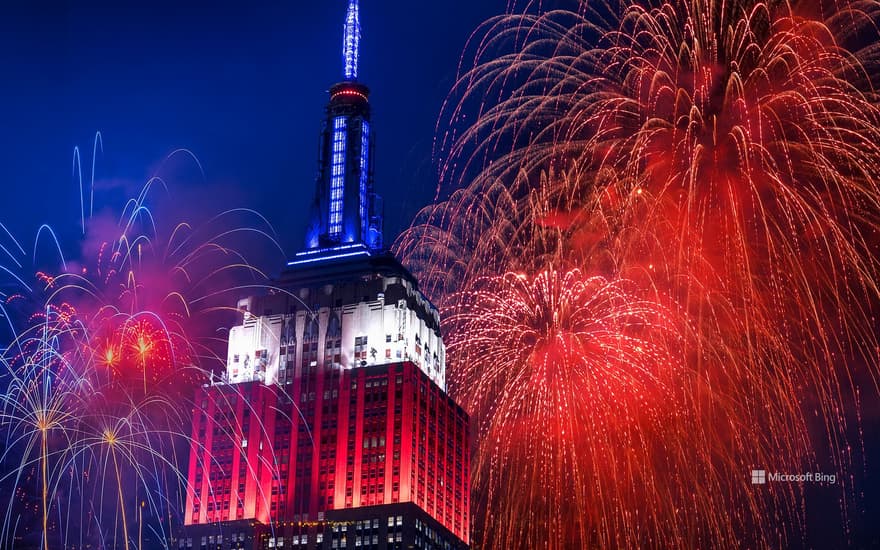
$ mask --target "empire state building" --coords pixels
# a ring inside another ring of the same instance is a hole
[[[357,80],[361,33],[358,0],[349,1],[343,43],[343,80],[332,87],[320,138],[320,156],[315,195],[304,248],[290,262],[271,292],[238,301],[242,323],[230,329],[226,370],[221,381],[201,388],[195,397],[184,524],[176,544],[185,549],[466,549],[470,538],[469,420],[465,413],[445,392],[446,359],[438,311],[420,291],[417,280],[384,248],[381,199],[374,193],[373,133],[368,88]]]

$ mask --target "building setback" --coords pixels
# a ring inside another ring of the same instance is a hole
[[[343,53],[344,81],[332,87],[320,140],[319,173],[305,247],[288,266],[272,292],[239,301],[243,322],[230,330],[226,372],[220,381],[199,389],[195,399],[185,519],[176,547],[216,550],[378,548],[468,549],[470,530],[468,416],[445,392],[445,353],[438,310],[423,296],[414,277],[383,247],[381,203],[373,190],[373,138],[367,87],[357,81],[360,28],[357,0],[350,1],[346,21]]]

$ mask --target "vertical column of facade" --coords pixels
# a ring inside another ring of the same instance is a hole
[[[426,391],[420,369],[413,369],[412,377],[415,391],[415,428],[413,441],[414,455],[414,476],[412,480],[414,485],[415,497],[414,502],[426,511],[425,460],[426,462],[425,450],[427,415]]]
[[[442,464],[443,449],[440,444],[442,437],[439,424],[439,411],[441,407],[441,399],[445,400],[445,396],[441,397],[439,388],[434,385],[428,385],[428,440],[427,444],[428,456],[432,457],[432,460],[427,460],[427,488],[428,506],[427,511],[441,522],[445,524],[443,517],[443,508],[441,504],[443,497],[443,493],[440,489],[440,471]]]
[[[386,503],[385,483],[386,479],[386,465],[390,462],[388,434],[389,417],[394,418],[389,413],[388,402],[389,380],[388,374],[389,370],[388,365],[365,369],[364,414],[361,471],[361,506],[372,506]]]
[[[415,412],[417,388],[414,382],[413,374],[414,366],[410,363],[404,363],[403,373],[402,404],[402,425],[400,443],[401,462],[400,481],[400,502],[406,502],[413,501],[414,491],[412,480],[414,475],[415,461],[415,451],[413,443],[415,436],[417,417]]]
[[[457,474],[460,473],[460,477],[456,483],[456,487],[461,493],[460,505],[458,509],[459,517],[461,524],[460,530],[455,531],[464,533],[463,540],[469,543],[471,530],[470,517],[470,454],[471,450],[470,443],[470,427],[468,418],[462,411],[462,426],[461,428],[456,421],[456,427],[458,434],[458,443],[457,448],[461,450],[462,459],[461,464],[457,469]],[[456,461],[458,458],[458,453],[456,453]]]
[[[230,487],[231,493],[228,514],[228,520],[242,519],[244,512],[244,486],[247,480],[247,459],[245,454],[247,447],[247,440],[249,433],[249,427],[244,413],[248,410],[247,419],[250,420],[249,406],[247,397],[237,400],[234,409],[234,413],[236,420],[236,433],[232,443],[233,452],[230,476]]]
[[[200,523],[218,521],[217,504],[222,501],[221,491],[223,480],[222,466],[218,456],[220,449],[224,442],[225,417],[227,412],[223,407],[223,393],[212,393],[207,397],[208,411],[205,423],[205,445],[203,451],[202,474],[202,495],[200,499]]]
[[[206,395],[207,406],[203,408],[205,412],[203,420],[204,435],[201,437],[203,444],[198,450],[199,458],[199,462],[196,474],[196,483],[198,487],[199,495],[198,501],[195,505],[199,507],[198,522],[204,524],[207,520],[207,503],[209,502],[210,484],[210,479],[212,463],[212,449],[214,442],[215,425],[214,416],[216,407],[212,395]]]
[[[434,438],[432,434],[433,427],[433,401],[432,397],[433,393],[431,385],[425,384],[424,377],[420,375],[420,428],[419,449],[420,455],[419,459],[420,491],[422,498],[422,508],[432,516],[436,517],[433,504],[434,500],[434,495],[432,490],[433,480],[432,472],[434,467]]]
[[[291,466],[295,473],[293,486],[289,489],[294,495],[292,511],[295,521],[310,513],[312,497],[311,489],[314,452],[314,409],[316,402],[316,380],[318,376],[321,327],[316,313],[305,312],[303,319],[304,330],[298,360],[299,374],[295,384],[297,388],[292,398],[298,405],[298,419],[296,423],[296,452]]]
[[[318,414],[315,418],[316,431],[315,468],[315,482],[313,514],[320,514],[333,507],[337,500],[336,496],[339,449],[338,450],[341,415],[340,411],[342,374],[341,366],[342,340],[341,312],[338,308],[329,310],[323,345],[320,382],[316,385],[318,401],[316,407]]]
[[[300,447],[300,434],[303,421],[301,414],[303,385],[303,366],[304,360],[305,330],[308,320],[306,311],[299,311],[296,315],[296,340],[294,345],[293,354],[288,348],[288,361],[293,360],[294,378],[289,387],[288,393],[291,399],[290,456],[288,463],[287,489],[285,507],[289,516],[298,512],[296,498],[300,489],[297,477],[297,471],[300,465],[299,461]]]
[[[337,415],[337,428],[335,462],[335,473],[333,509],[341,509],[346,507],[346,493],[348,485],[347,479],[348,471],[347,461],[348,453],[351,409],[356,406],[356,398],[353,398],[352,382],[356,379],[352,370],[345,370],[341,373],[340,382]]]
[[[257,480],[255,498],[255,518],[264,523],[270,523],[273,518],[272,509],[272,489],[276,479],[278,469],[274,454],[275,423],[277,418],[277,398],[273,388],[266,387],[259,383],[255,383],[257,396],[255,401],[259,404],[258,410],[261,415],[257,418],[259,437],[255,452],[258,458],[255,467]]]
[[[311,422],[310,429],[312,434],[311,461],[311,474],[307,480],[309,493],[308,507],[303,513],[308,514],[308,520],[315,520],[319,511],[318,501],[319,497],[319,482],[321,459],[320,452],[322,445],[322,429],[324,380],[327,366],[325,364],[328,324],[331,312],[323,309],[320,313],[320,332],[317,356],[317,368],[313,369],[314,391],[314,400],[311,399],[311,391],[309,397],[309,418]]]
[[[400,446],[399,440],[396,435],[400,420],[400,414],[397,410],[397,398],[398,388],[403,387],[396,384],[398,374],[396,366],[389,366],[386,376],[387,380],[387,409],[385,433],[385,439],[386,443],[384,487],[383,491],[385,504],[396,502],[399,498],[399,468]],[[395,483],[398,487],[395,492]]]
[[[247,440],[241,442],[241,456],[238,466],[238,475],[243,476],[238,483],[237,489],[243,487],[241,514],[242,519],[256,519],[257,507],[257,495],[261,492],[258,474],[259,470],[258,465],[260,458],[260,443],[262,439],[260,416],[262,412],[262,405],[259,401],[259,395],[254,384],[240,385],[244,393],[249,394],[246,404],[242,411],[242,417],[243,434]]]
[[[438,511],[438,519],[445,526],[452,526],[452,501],[450,491],[451,485],[447,475],[449,457],[451,453],[449,446],[453,436],[450,432],[447,422],[450,410],[445,393],[440,391],[437,396],[436,418],[437,426],[437,451],[436,480],[437,494],[435,507]]]
[[[363,443],[364,437],[366,376],[364,369],[356,369],[356,377],[352,384],[353,388],[353,393],[352,397],[356,399],[354,404],[356,413],[355,418],[353,466],[351,472],[353,478],[351,487],[352,493],[352,502],[351,507],[357,507],[361,506],[361,491],[363,464]],[[345,506],[349,508],[347,500]]]
[[[448,519],[448,524],[453,527],[453,532],[460,532],[460,525],[458,518],[461,508],[457,492],[458,486],[456,471],[456,456],[460,440],[456,423],[458,413],[454,403],[450,399],[448,402],[448,407],[446,415],[447,429],[447,453],[446,474],[447,492],[449,504]],[[457,523],[459,528],[454,528]]]
[[[288,496],[290,485],[290,456],[296,449],[293,430],[292,413],[293,405],[292,400],[280,385],[275,387],[276,404],[275,408],[274,445],[273,444],[275,463],[272,490],[273,521],[281,521],[287,518],[291,510],[288,505]]]
[[[207,438],[208,410],[207,395],[202,387],[197,392],[195,401],[197,405],[192,409],[192,429],[187,481],[187,493],[184,523],[188,525],[204,522],[203,512],[200,507],[203,499],[204,465],[205,449],[209,448]]]

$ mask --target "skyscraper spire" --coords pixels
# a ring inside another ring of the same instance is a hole
[[[343,49],[343,54],[344,74],[345,80],[354,81],[358,79],[359,50],[359,46],[361,35],[361,31],[359,17],[359,5],[358,0],[350,0],[346,18]]]
[[[384,251],[382,199],[374,191],[373,150],[374,138],[371,129],[371,112],[368,87],[358,81],[359,44],[360,38],[359,4],[357,0],[349,0],[344,32],[343,51],[344,79],[330,88],[330,100],[327,106],[320,140],[319,169],[311,217],[306,234],[306,249],[297,254],[293,266],[358,255],[367,257]]]

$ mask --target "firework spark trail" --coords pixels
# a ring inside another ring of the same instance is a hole
[[[646,508],[629,485],[613,482],[624,471],[643,475],[644,460],[657,450],[640,441],[647,433],[669,433],[688,428],[687,407],[672,407],[680,362],[675,356],[677,333],[672,316],[650,300],[637,299],[629,282],[584,277],[578,270],[561,272],[552,268],[533,277],[511,273],[474,282],[473,287],[452,298],[448,320],[450,357],[463,367],[450,382],[452,391],[464,396],[464,405],[477,418],[479,440],[490,442],[491,452],[479,454],[473,468],[479,504],[500,515],[483,534],[486,540],[520,540],[523,547],[534,547],[544,542],[535,533],[559,532],[593,544],[620,544],[630,539],[645,514],[660,512]],[[617,536],[609,538],[593,535],[594,523],[612,515],[588,497],[596,489],[633,514],[631,521],[615,525]],[[682,461],[673,437],[662,447],[669,462]],[[643,490],[669,496],[664,484],[656,482]],[[588,448],[595,461],[584,462],[583,451]]]
[[[236,289],[267,288],[266,277],[237,250],[242,237],[250,244],[278,248],[268,222],[252,210],[229,210],[195,227],[181,223],[163,237],[162,228],[148,205],[153,189],[166,189],[163,179],[154,177],[125,205],[117,222],[87,218],[82,222],[97,260],[79,265],[59,256],[62,247],[49,226],[40,229],[37,240],[51,238],[62,268],[59,273],[38,272],[35,285],[28,286],[17,272],[28,269],[25,249],[6,231],[13,244],[2,248],[13,268],[4,268],[17,291],[5,293],[2,312],[11,322],[23,316],[29,320],[0,357],[3,367],[0,400],[0,429],[6,444],[1,460],[0,484],[8,489],[0,547],[11,548],[22,542],[55,549],[92,543],[142,549],[144,530],[166,545],[182,522],[182,501],[188,489],[186,450],[190,445],[191,400],[197,386],[212,379],[211,368],[223,362],[222,337],[215,332],[239,314],[233,306]],[[93,194],[82,212],[94,210]],[[257,221],[257,225],[234,225],[243,219]],[[41,495],[38,503],[30,502],[36,489]],[[81,193],[94,193],[81,185]],[[40,525],[33,524],[38,511]]]
[[[82,545],[83,532],[77,529],[86,522],[82,512],[92,515],[99,529],[107,526],[106,519],[118,514],[122,517],[120,528],[124,534],[128,527],[125,517],[127,500],[139,493],[149,500],[153,511],[174,507],[174,502],[157,502],[153,494],[162,494],[149,480],[156,471],[171,476],[177,484],[185,483],[185,474],[176,465],[172,436],[181,437],[180,402],[154,387],[148,396],[135,397],[126,394],[126,387],[99,365],[79,353],[85,332],[49,315],[44,324],[21,336],[26,351],[22,356],[4,364],[9,385],[0,397],[3,430],[8,442],[2,458],[6,472],[1,482],[11,482],[15,488],[5,512],[5,526],[13,525],[13,514],[22,513],[15,499],[30,486],[23,478],[34,464],[41,469],[42,521],[41,547],[66,547],[71,544]],[[121,503],[108,511],[99,504],[109,489]],[[50,515],[65,519],[67,530],[48,525]],[[4,546],[15,547],[14,533],[4,532]],[[150,470],[150,462],[161,465],[161,470]],[[40,453],[32,453],[37,440],[40,446]],[[26,363],[16,368],[19,359]],[[20,454],[20,464],[13,462]]]
[[[531,1],[517,14],[490,20],[474,40],[474,68],[464,72],[443,115],[451,129],[440,143],[442,180],[452,191],[446,200],[424,210],[395,246],[450,317],[459,320],[469,302],[491,320],[496,314],[523,331],[486,292],[524,301],[542,293],[501,275],[513,270],[536,282],[562,264],[611,281],[628,280],[649,301],[657,297],[682,330],[681,348],[670,356],[681,362],[656,389],[675,411],[660,431],[647,422],[624,423],[628,410],[610,415],[600,400],[571,414],[605,438],[549,438],[538,447],[544,470],[530,469],[534,457],[516,446],[538,398],[548,407],[571,385],[581,389],[600,371],[622,396],[628,381],[606,370],[581,368],[590,355],[561,344],[555,375],[532,385],[517,382],[522,368],[497,358],[533,352],[533,344],[508,336],[492,359],[514,370],[503,375],[480,354],[488,324],[447,321],[446,329],[463,359],[451,362],[450,387],[482,427],[477,445],[476,491],[487,509],[476,517],[484,548],[567,547],[574,541],[611,547],[728,546],[746,540],[759,547],[799,544],[808,505],[801,490],[793,487],[756,497],[744,474],[753,466],[807,472],[819,467],[838,472],[842,531],[851,523],[861,391],[877,395],[877,344],[873,320],[878,304],[877,244],[880,227],[880,112],[871,77],[878,65],[877,31],[880,3],[873,0],[806,3],[780,1],[646,0],[627,2],[569,2],[570,9],[549,10]],[[615,441],[633,441],[626,474],[615,468],[568,503],[550,503],[544,484],[559,482],[561,471],[582,473],[614,453]],[[544,514],[528,527],[511,525],[530,505]],[[497,381],[493,391],[472,392],[481,376]],[[498,396],[520,408],[494,404]],[[549,425],[567,418],[544,416]]]

